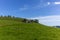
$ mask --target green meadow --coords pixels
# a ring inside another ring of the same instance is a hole
[[[0,40],[60,40],[60,28],[56,28],[47,26],[42,24],[36,23],[26,23],[22,22],[23,18],[14,18],[4,17],[0,17]]]

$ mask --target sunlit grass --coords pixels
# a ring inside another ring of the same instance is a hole
[[[24,23],[20,21],[15,21],[17,20],[13,21],[15,20],[4,20],[0,19],[0,26],[1,24],[0,29],[0,40],[60,40],[60,28],[49,27],[41,24],[35,23]]]

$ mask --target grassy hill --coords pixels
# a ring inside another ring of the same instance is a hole
[[[4,17],[0,17],[0,40],[60,40],[60,29],[58,28],[49,27],[38,23],[27,23],[21,22],[22,20],[22,18],[14,18]]]

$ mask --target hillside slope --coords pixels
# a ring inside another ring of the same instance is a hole
[[[60,40],[60,29],[58,28],[48,27],[44,25],[36,23],[24,23],[20,21],[16,21],[16,19],[12,20],[8,19],[10,20],[5,19],[4,21],[4,19],[0,19],[0,40]],[[14,20],[15,20],[15,21],[14,22]]]

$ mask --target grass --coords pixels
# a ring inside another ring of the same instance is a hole
[[[35,23],[24,23],[20,21],[16,20],[18,19],[14,20],[9,20],[5,19],[4,21],[4,19],[0,19],[0,40],[60,40],[60,28],[49,27],[41,24]],[[21,19],[20,18],[20,20],[21,20]]]

